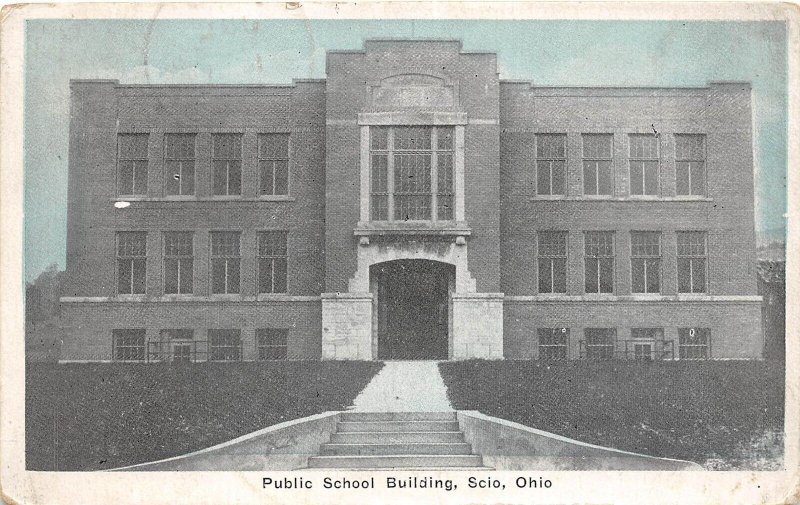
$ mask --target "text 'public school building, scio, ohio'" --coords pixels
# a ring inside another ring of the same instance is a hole
[[[760,299],[756,294],[752,109],[749,83],[713,82],[698,88],[542,87],[498,78],[496,53],[463,51],[458,40],[367,40],[362,51],[329,51],[325,80],[298,80],[290,85],[126,85],[110,80],[71,80],[67,270],[67,287],[62,301],[63,361],[172,361],[307,359],[692,359],[761,357]]]

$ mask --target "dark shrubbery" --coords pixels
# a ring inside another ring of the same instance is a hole
[[[382,366],[381,362],[346,362],[290,361],[285,362],[233,363],[203,363],[191,365],[141,364],[75,364],[63,365],[28,363],[26,373],[26,467],[30,470],[100,470],[172,457],[223,442],[274,424],[330,410],[344,410]]]
[[[643,363],[618,361],[603,362],[575,361],[551,363],[531,361],[473,361],[440,363],[449,396],[454,408],[474,410],[586,442],[656,456],[690,460],[715,469],[774,469],[781,468],[784,409],[784,366],[780,361],[720,361]]]

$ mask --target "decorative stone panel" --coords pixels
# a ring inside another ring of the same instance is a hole
[[[473,358],[494,359],[503,359],[503,293],[471,293],[465,294],[457,293],[452,296],[453,321],[452,328],[452,344],[451,355],[452,359],[469,359]]]
[[[322,359],[349,360],[372,360],[372,315],[373,295],[368,292],[357,292],[355,293],[323,293],[321,297],[322,301]]]

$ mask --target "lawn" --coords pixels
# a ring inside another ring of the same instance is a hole
[[[455,408],[473,410],[582,441],[651,455],[695,461],[709,469],[730,470],[768,470],[782,468],[784,403],[784,366],[782,362],[762,361],[654,362],[650,363],[573,361],[552,363],[532,361],[470,361],[440,363],[440,370],[447,386],[449,399]]]
[[[29,470],[99,470],[161,459],[208,447],[277,423],[326,411],[345,409],[383,365],[379,362],[291,361],[287,362],[231,363],[202,363],[190,365],[146,364],[66,364],[28,363],[26,372],[26,465]]]

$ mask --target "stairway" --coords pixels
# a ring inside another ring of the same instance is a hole
[[[466,441],[459,427],[455,412],[346,412],[341,414],[336,432],[332,433],[330,442],[320,445],[320,455],[309,457],[308,468],[365,469],[401,469],[433,468],[442,469],[465,468],[478,469],[483,468],[482,457],[472,453],[472,448]]]

